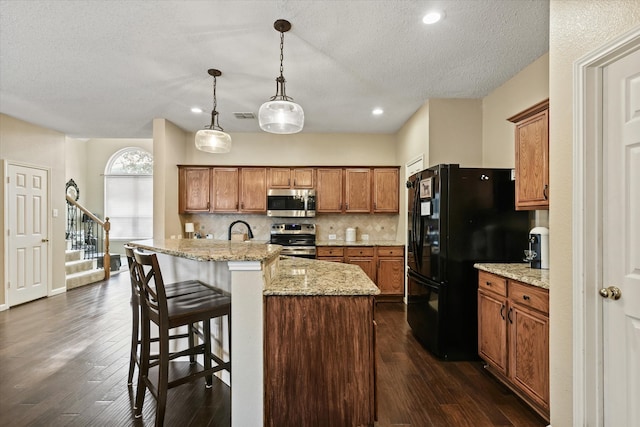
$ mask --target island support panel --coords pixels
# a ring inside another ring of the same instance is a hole
[[[375,415],[375,357],[374,296],[266,296],[265,304],[265,426],[373,426]]]

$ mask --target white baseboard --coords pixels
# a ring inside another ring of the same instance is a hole
[[[66,292],[67,290],[66,286],[64,287],[54,289],[49,292],[48,296],[53,296],[61,294]]]
[[[7,304],[0,304],[0,311],[3,311],[8,309],[9,308]]]

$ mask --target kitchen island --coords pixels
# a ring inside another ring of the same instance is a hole
[[[282,425],[282,419],[312,420],[295,425],[336,425],[346,420],[362,425],[372,425],[375,408],[373,297],[380,291],[359,267],[299,258],[280,257],[281,246],[257,243],[183,239],[161,240],[132,241],[133,246],[157,253],[164,280],[168,282],[194,278],[230,292],[232,296],[231,352],[232,356],[231,399],[232,426]],[[228,331],[212,329],[223,346],[228,346]]]

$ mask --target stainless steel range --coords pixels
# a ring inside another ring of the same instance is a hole
[[[316,228],[315,224],[301,224],[278,223],[272,224],[270,234],[270,243],[283,246],[282,255],[309,258],[316,258],[316,249],[315,245],[316,239]]]

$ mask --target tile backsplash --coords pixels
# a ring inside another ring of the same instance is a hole
[[[210,233],[216,240],[228,240],[228,226],[233,222],[240,219],[250,224],[255,239],[262,240],[269,240],[271,223],[315,223],[317,228],[317,240],[328,240],[330,234],[335,234],[337,240],[345,240],[345,229],[349,227],[356,228],[356,239],[361,240],[362,234],[368,234],[370,240],[396,240],[399,216],[395,214],[322,214],[312,218],[299,219],[291,218],[276,218],[263,215],[219,214],[181,214],[182,229],[184,229],[184,224],[188,222],[194,223],[194,230],[204,236]],[[232,230],[242,232],[246,230],[243,224],[236,224]]]

